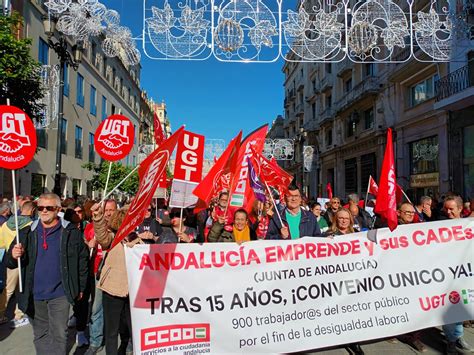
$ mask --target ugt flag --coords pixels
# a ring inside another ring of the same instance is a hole
[[[387,137],[387,141],[379,184],[379,188],[376,202],[375,211],[377,213],[387,220],[388,226],[392,232],[398,226],[397,211],[397,195],[396,197],[397,187],[394,160],[392,137],[392,132],[391,128],[388,128]]]

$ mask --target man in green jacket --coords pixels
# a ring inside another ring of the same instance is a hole
[[[27,314],[33,327],[35,351],[39,354],[67,354],[67,327],[70,305],[81,299],[87,283],[88,273],[88,251],[80,232],[74,225],[57,217],[61,207],[61,201],[57,195],[48,193],[41,195],[38,201],[39,220],[34,222],[31,226],[20,231],[20,244],[12,243],[7,256],[7,267],[14,268],[18,267],[17,259],[21,257],[21,270],[23,290],[19,297],[19,308]]]

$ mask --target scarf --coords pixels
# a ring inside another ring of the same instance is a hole
[[[233,229],[233,233],[235,241],[235,242],[239,243],[239,244],[243,242],[250,241],[250,230],[248,226],[247,224],[244,229],[241,231],[237,230],[234,225]]]

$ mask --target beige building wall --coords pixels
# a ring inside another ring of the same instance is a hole
[[[121,161],[124,165],[135,166],[137,162],[140,120],[140,66],[126,67],[116,58],[107,58],[103,53],[97,37],[86,42],[82,61],[77,71],[68,66],[65,77],[66,95],[64,95],[64,118],[67,122],[62,159],[62,192],[64,196],[85,195],[92,197],[100,197],[101,191],[93,191],[88,184],[93,174],[82,166],[89,162],[99,164],[101,160],[89,141],[104,117],[114,114],[120,113],[128,117],[135,127],[135,144],[129,156]],[[42,191],[53,191],[56,159],[58,121],[56,120],[44,130],[37,130],[38,141],[42,141],[43,134],[46,144],[39,145],[34,160],[18,173],[17,185],[19,194],[38,194]],[[47,13],[37,0],[30,0],[23,3],[21,10],[25,21],[24,36],[32,39],[31,56],[38,60],[40,48],[48,39],[44,32],[41,18]],[[11,185],[8,174],[4,173],[3,195],[11,195]],[[59,63],[57,54],[49,47],[47,64],[54,65]],[[83,104],[78,104],[78,80],[80,74],[83,79]],[[92,87],[96,88],[95,105],[91,100]],[[82,137],[82,143],[76,142],[76,138]],[[95,114],[92,106],[96,107]],[[69,42],[70,47],[74,44]]]

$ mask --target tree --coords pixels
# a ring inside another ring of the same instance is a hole
[[[18,107],[26,112],[32,120],[41,120],[43,105],[38,102],[43,96],[40,73],[41,64],[33,59],[30,54],[31,39],[18,38],[23,24],[23,19],[17,12],[13,12],[11,16],[0,16],[0,104],[6,104],[6,98],[10,99],[10,104]]]
[[[91,163],[84,164],[82,167],[94,172],[94,175],[91,181],[93,189],[97,191],[105,188],[109,165],[109,162],[104,162],[99,165]],[[108,191],[110,191],[132,171],[132,168],[126,167],[119,163],[112,163],[111,172],[108,187]],[[135,195],[138,190],[138,173],[136,170],[118,189],[118,191],[131,195]]]

